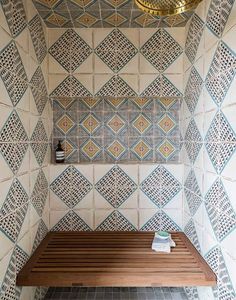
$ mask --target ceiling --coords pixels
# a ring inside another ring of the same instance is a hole
[[[137,7],[133,0],[33,0],[35,6],[48,27],[55,28],[60,27],[67,28],[72,27],[81,28],[86,27],[84,28],[119,27],[137,28],[144,27],[151,27],[155,28],[160,27],[183,27],[193,13],[191,11],[174,16],[164,17],[161,18],[152,16],[144,13]]]

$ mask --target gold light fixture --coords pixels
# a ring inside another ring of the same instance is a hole
[[[135,0],[136,3],[139,8],[145,12],[158,16],[166,16],[175,15],[191,10],[195,9],[197,6],[202,0],[152,0],[146,1],[148,0]]]

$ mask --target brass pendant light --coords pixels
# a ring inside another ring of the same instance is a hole
[[[158,16],[167,16],[174,15],[182,13],[186,11],[195,9],[197,6],[202,0],[152,0],[146,1],[148,0],[135,0],[136,3],[139,8],[145,12]]]

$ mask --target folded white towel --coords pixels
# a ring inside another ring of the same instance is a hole
[[[171,251],[171,247],[175,247],[176,245],[174,241],[172,239],[170,234],[169,238],[165,239],[162,239],[155,236],[152,243],[152,249],[155,251],[159,252],[163,252],[170,253]]]

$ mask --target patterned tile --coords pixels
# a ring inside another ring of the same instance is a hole
[[[164,159],[168,160],[172,158],[178,149],[175,146],[170,140],[166,139],[164,139],[157,147],[157,153],[161,155]]]
[[[191,218],[187,224],[186,224],[184,228],[184,232],[193,244],[198,251],[201,252],[200,246],[196,230],[194,223],[194,222]]]
[[[194,163],[202,147],[202,138],[198,128],[194,119],[192,118],[188,125],[185,135],[185,146],[189,159],[192,162],[190,163]]]
[[[2,0],[1,3],[5,16],[13,38],[17,37],[25,28],[27,24],[26,20],[26,16],[23,4],[21,1],[13,0]]]
[[[83,120],[82,120],[80,124],[83,129],[89,134],[92,135],[99,127],[100,129],[101,121],[96,118],[95,114],[87,114]]]
[[[118,75],[114,75],[111,79],[104,84],[101,89],[97,92],[95,96],[99,96],[116,97],[116,96],[121,97],[132,97],[137,96],[136,92],[119,76]]]
[[[57,13],[53,13],[49,15],[46,19],[47,23],[45,24],[50,23],[50,25],[55,25],[55,27],[62,27],[70,21],[62,15]]]
[[[202,196],[196,177],[194,170],[192,169],[189,173],[184,184],[184,190],[186,198],[191,215],[194,216],[202,202]]]
[[[143,231],[158,231],[162,230],[169,231],[179,231],[180,229],[178,225],[163,211],[159,211],[154,215],[144,224],[140,230]]]
[[[110,203],[114,208],[118,208],[120,206],[134,193],[137,188],[137,186],[135,182],[118,166],[114,166],[113,168],[109,170],[110,171],[98,181],[95,185],[96,190],[101,194],[104,199]]]
[[[31,201],[35,209],[40,217],[42,217],[46,201],[48,194],[48,182],[44,173],[42,170],[40,170],[37,176],[36,180],[32,193],[31,197]]]
[[[221,180],[217,179],[213,184],[207,193],[205,197],[205,203],[207,212],[213,228],[215,234],[218,240],[221,241],[227,237],[236,227],[236,215]]]
[[[2,154],[12,171],[12,172],[16,173],[21,165],[25,155],[28,148],[28,138],[22,123],[16,111],[13,110],[0,132],[0,140],[5,143],[0,143],[0,150]]]
[[[13,105],[16,106],[22,98],[26,91],[28,86],[27,80],[27,76],[18,50],[14,41],[11,41],[0,53],[0,74],[5,86]]]
[[[74,207],[89,193],[92,188],[92,184],[73,166],[68,166],[50,185],[51,190],[58,196],[60,200],[64,202],[69,208],[73,208]]]
[[[113,134],[118,134],[122,132],[122,129],[124,129],[126,124],[126,121],[118,114],[114,114],[106,123],[107,127],[110,129]]]
[[[76,19],[77,22],[85,27],[91,27],[97,23],[98,21],[98,19],[93,15],[90,13],[86,12],[84,13]]]
[[[36,14],[34,18],[28,24],[32,41],[35,50],[36,56],[37,58],[39,63],[42,63],[47,53],[47,47],[44,33],[41,20],[38,14]]]
[[[194,13],[191,19],[191,22],[188,30],[186,42],[185,47],[185,52],[190,62],[193,62],[195,59],[200,42],[202,36],[204,25],[204,23],[198,15]]]
[[[100,59],[114,72],[118,72],[119,71],[136,55],[137,51],[136,47],[135,47],[121,31],[117,29],[115,29],[96,47],[95,52]]]
[[[135,128],[139,134],[143,135],[147,133],[147,132],[152,126],[152,121],[146,115],[142,113],[142,114],[137,115],[137,116],[133,121],[132,119],[132,124],[133,128]]]
[[[53,231],[91,231],[91,228],[86,224],[84,220],[82,220],[74,211],[70,211],[50,230]]]
[[[163,207],[169,202],[179,193],[181,189],[181,185],[179,181],[164,167],[160,165],[141,183],[140,188],[144,193],[156,206],[160,208]]]
[[[34,239],[32,250],[32,254],[35,251],[41,242],[45,237],[48,232],[48,229],[46,225],[42,219],[41,218],[38,224],[38,228]]]
[[[234,299],[236,296],[235,292],[233,288],[227,268],[225,264],[224,258],[220,248],[219,246],[216,246],[210,250],[205,256],[205,258],[211,268],[216,275],[217,275],[218,285],[216,288],[213,288],[214,296],[217,299]]]
[[[160,75],[141,93],[141,96],[146,97],[153,97],[151,96],[158,97],[180,97],[183,95],[182,94],[168,79],[168,78],[163,75]]]
[[[203,84],[203,81],[200,75],[197,71],[195,67],[192,67],[188,80],[185,91],[185,101],[187,105],[190,112],[193,113],[194,113],[195,110],[198,103]]]
[[[180,55],[183,51],[181,47],[180,46],[170,34],[164,29],[160,29],[141,47],[140,51],[145,58],[160,72],[164,72]]]
[[[118,211],[114,211],[95,229],[98,231],[108,231],[106,230],[113,231],[136,231],[136,229],[132,223],[127,219]]]
[[[66,71],[70,72],[74,72],[89,56],[92,52],[92,50],[88,44],[72,29],[68,29],[49,49],[49,52],[54,58]]]
[[[234,4],[234,0],[224,0],[222,1],[212,0],[208,11],[207,20],[207,27],[219,38],[221,37],[223,32],[229,16],[233,5]]]
[[[171,132],[176,126],[177,125],[174,119],[171,115],[172,114],[163,114],[159,120],[157,122],[158,127],[162,130],[164,134],[170,134]]]
[[[233,154],[236,148],[236,136],[232,128],[223,113],[220,110],[215,116],[207,133],[205,139],[206,145],[206,149],[213,165],[217,172],[221,173]]]
[[[116,12],[114,13],[113,13],[104,20],[105,22],[115,27],[117,27],[121,25],[126,21],[127,21],[127,18],[126,18],[122,15]]]
[[[220,42],[217,48],[206,79],[206,87],[210,95],[217,105],[221,105],[233,80],[236,73],[235,67],[236,61],[236,55],[224,42]]]
[[[52,97],[87,97],[91,96],[91,93],[73,76],[68,76],[58,85],[50,95]]]
[[[124,154],[125,154],[127,150],[125,146],[122,142],[117,139],[113,141],[112,142],[112,143],[107,146],[107,152],[110,156],[112,159],[116,160],[120,160]]]
[[[76,127],[76,123],[75,122],[69,115],[65,114],[63,115],[57,120],[55,125],[56,125],[59,130],[64,134],[68,134],[72,129]]]
[[[132,152],[136,155],[139,160],[145,160],[145,158],[149,155],[152,150],[150,146],[145,140],[141,139],[133,145],[131,147]]]
[[[43,163],[47,152],[48,146],[48,138],[42,121],[40,120],[39,120],[35,128],[31,137],[31,147],[35,156],[36,160],[41,167]]]
[[[31,88],[32,93],[34,98],[37,109],[40,115],[41,115],[44,109],[48,99],[47,89],[44,77],[42,71],[40,67],[38,67],[32,77],[30,82]]]
[[[20,183],[18,179],[14,179],[14,180],[10,188],[6,198],[1,208],[0,213],[1,218],[0,225],[0,229],[11,241],[16,242],[20,232],[22,224],[23,224],[28,207],[28,201],[29,199],[27,194],[21,183]]]
[[[90,160],[94,160],[98,157],[102,150],[100,146],[96,141],[92,139],[87,139],[84,144],[82,144],[80,148],[82,153]]]

